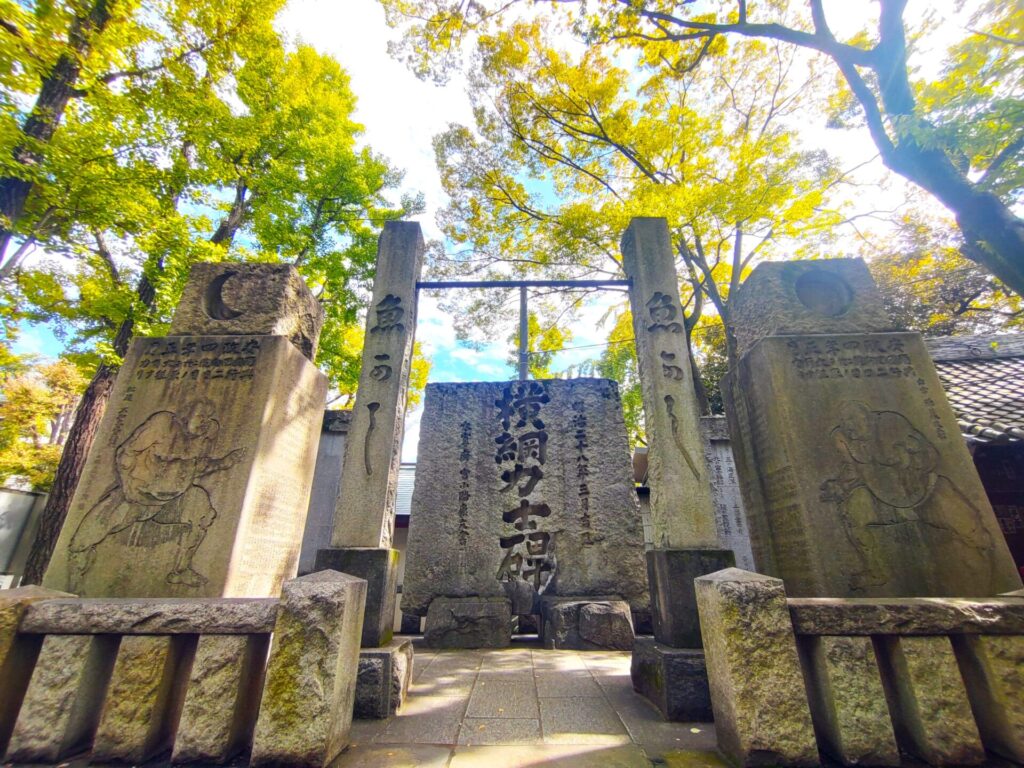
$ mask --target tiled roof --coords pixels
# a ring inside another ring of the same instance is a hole
[[[972,441],[990,443],[1014,442],[1024,440],[1024,334],[931,338],[927,343],[948,398],[957,416],[962,433]]]

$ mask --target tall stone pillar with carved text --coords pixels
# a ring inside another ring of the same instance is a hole
[[[316,570],[330,568],[366,579],[368,586],[362,641],[364,647],[377,647],[390,641],[395,610],[398,552],[391,548],[395,519],[395,501],[409,376],[413,352],[417,297],[416,285],[422,268],[424,242],[420,226],[412,222],[387,222],[379,239],[377,261],[371,305],[368,311],[361,374],[344,456],[330,549],[317,552]]]
[[[629,291],[649,450],[649,480],[654,548],[646,553],[655,637],[654,641],[639,639],[634,651],[633,673],[634,687],[656,703],[669,719],[684,720],[710,719],[710,706],[704,676],[694,578],[734,565],[733,552],[719,547],[710,482],[700,429],[700,412],[696,397],[671,242],[665,218],[634,218],[621,239],[624,270],[632,282]],[[687,690],[686,696],[672,697],[672,690]]]

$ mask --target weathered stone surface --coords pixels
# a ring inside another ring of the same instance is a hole
[[[251,764],[259,765],[327,766],[347,744],[353,711],[366,587],[364,580],[333,571],[322,571],[286,582],[274,633],[261,704],[253,741]]]
[[[581,600],[570,598],[546,598],[541,598],[541,640],[546,648],[585,650],[632,650],[635,636],[628,602],[611,597]]]
[[[677,549],[669,550],[653,549],[646,552],[648,579],[651,591],[654,635],[659,642],[672,647],[700,649],[701,645],[700,626],[694,587],[694,579],[735,565],[734,555],[730,550],[712,549]]]
[[[233,634],[268,633],[273,629],[279,600],[275,598],[84,598],[80,599],[54,599],[29,606],[22,623],[22,632],[46,634]]]
[[[185,679],[184,670],[194,649],[185,637],[139,635],[122,638],[107,691],[93,745],[91,759],[96,762],[113,762],[136,763],[141,762],[169,747],[182,703]]]
[[[946,598],[790,598],[789,607],[795,631],[801,635],[879,635],[1024,634],[1024,602],[1011,598],[993,598],[982,600]]]
[[[666,220],[661,218],[634,218],[622,237],[623,270],[632,281],[629,291],[649,450],[648,484],[651,489],[651,521],[654,547],[667,549],[688,547],[715,548],[719,546],[709,479],[699,427],[699,409],[693,383],[689,350],[684,329],[685,318],[680,303],[674,253]]]
[[[0,689],[3,693],[0,697],[0,756],[4,752],[12,731],[41,646],[41,638],[18,633],[25,611],[34,602],[53,598],[74,597],[70,594],[35,586],[3,590],[0,594]]]
[[[334,570],[364,579],[367,583],[367,594],[361,643],[363,648],[373,648],[387,645],[392,639],[397,596],[399,551],[395,549],[355,548],[323,549],[318,552],[315,563],[315,570]]]
[[[734,553],[736,567],[752,571],[756,571],[740,484],[725,416],[701,416],[700,422],[705,458],[708,470],[719,543],[720,548]]]
[[[756,561],[766,572],[783,579],[793,596],[873,597],[988,596],[1019,587],[1020,579],[932,363],[918,333],[773,336],[761,339],[729,373],[723,387]]]
[[[413,672],[414,649],[410,639],[395,639],[382,648],[363,648],[360,652],[359,667],[354,714],[356,719],[381,719],[391,716],[405,700]]]
[[[430,604],[425,623],[424,643],[427,647],[452,649],[461,648],[501,648],[510,645],[512,611],[509,601],[504,598],[492,597],[488,598],[437,598]]]
[[[326,378],[282,336],[206,336],[138,339],[133,344],[120,371],[43,584],[91,597],[266,597],[278,595],[283,581],[295,573],[326,391]]]
[[[952,647],[947,637],[882,637],[884,652],[880,656],[886,695],[896,734],[902,750],[911,752],[931,765],[972,765],[982,763],[986,758]]]
[[[368,313],[359,385],[346,444],[340,484],[343,490],[337,501],[331,546],[337,548],[364,547],[390,549],[394,532],[395,503],[408,381],[413,349],[417,309],[416,284],[422,267],[424,244],[421,228],[416,222],[386,222],[379,239],[372,300]]]
[[[794,636],[787,608],[785,591],[781,580],[732,568],[696,579],[696,590],[715,725],[720,749],[738,766],[776,765],[809,766],[818,765],[818,754]]]
[[[678,722],[709,722],[713,720],[713,715],[704,654],[701,650],[673,648],[659,643],[651,637],[638,637],[635,642],[631,663],[631,678],[634,690],[655,704],[667,720]]]
[[[117,652],[117,639],[109,636],[56,635],[45,638],[9,744],[6,759],[12,762],[37,763],[54,763],[89,746],[96,728],[107,685]]]
[[[801,642],[801,654],[815,729],[820,747],[843,764],[896,766],[901,762],[871,640],[866,637],[814,637]]]
[[[172,763],[202,762],[207,763],[223,763],[249,745],[259,708],[269,637],[265,635],[206,635],[199,638],[172,753]]]
[[[324,317],[323,310],[295,268],[286,264],[199,263],[192,266],[189,278],[172,320],[170,336],[266,335],[287,337],[310,361],[315,357]]]
[[[898,330],[887,313],[876,285],[862,259],[829,259],[825,260],[771,262],[758,265],[730,301],[731,330],[736,340],[738,356],[742,356],[752,349],[760,339],[771,336],[811,334],[841,334]]]
[[[535,614],[537,596],[582,597],[615,594],[628,601],[633,611],[647,610],[649,603],[644,560],[642,524],[633,487],[624,423],[616,383],[602,378],[542,381],[427,385],[402,595],[403,611],[422,616],[436,597],[508,597],[516,614]]]
[[[970,636],[954,638],[954,646],[971,704],[983,742],[988,749],[1018,763],[1024,763],[1024,648],[1024,636]]]
[[[315,560],[319,549],[329,548],[333,531],[335,510],[339,493],[342,462],[352,413],[350,409],[325,411],[321,431],[298,567],[298,575],[304,575],[315,571]]]

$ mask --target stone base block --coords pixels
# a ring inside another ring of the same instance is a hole
[[[694,582],[695,578],[735,566],[735,558],[732,550],[712,549],[661,549],[647,551],[646,556],[653,617],[653,634],[658,642],[671,647],[696,649],[702,647]]]
[[[502,598],[436,598],[430,604],[426,619],[424,642],[427,647],[453,649],[496,648],[508,647],[511,639],[511,606],[509,600]]]
[[[400,552],[394,549],[362,548],[334,548],[317,550],[314,571],[333,570],[367,580],[367,593],[361,645],[365,648],[386,646],[392,640],[396,602],[398,566]]]
[[[597,598],[553,598],[541,598],[541,642],[548,649],[598,650],[629,650],[633,648],[635,637],[629,603],[615,597]]]
[[[694,649],[679,649],[666,646],[649,637],[638,637],[634,644],[631,668],[631,677],[634,690],[655,704],[667,720],[678,722],[712,722],[713,716],[705,660],[703,651]]]
[[[395,639],[382,648],[364,648],[360,651],[359,668],[356,687],[354,717],[358,719],[382,719],[394,714],[404,701],[412,678],[414,653],[412,641],[408,639]]]

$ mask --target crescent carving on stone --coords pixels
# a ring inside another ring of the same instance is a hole
[[[211,319],[224,321],[239,318],[243,313],[232,308],[225,303],[222,293],[224,284],[238,273],[234,271],[228,271],[214,278],[207,287],[204,296],[204,310]]]

